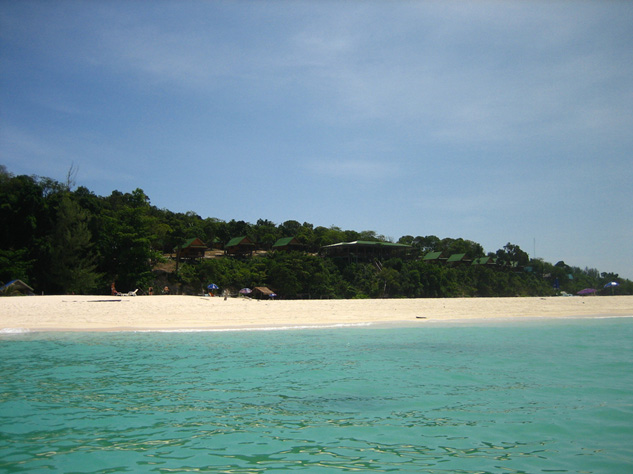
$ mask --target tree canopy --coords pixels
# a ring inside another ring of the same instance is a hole
[[[36,176],[14,176],[0,165],[0,283],[20,279],[42,293],[108,294],[113,281],[121,291],[169,287],[178,293],[202,293],[210,282],[234,291],[244,287],[267,286],[284,298],[445,297],[464,296],[525,296],[550,295],[563,291],[573,294],[588,286],[600,290],[610,281],[619,281],[619,286],[601,292],[605,294],[633,294],[633,283],[613,273],[572,267],[560,261],[555,264],[532,259],[517,245],[510,243],[487,255],[495,265],[473,265],[469,263],[486,256],[481,244],[462,238],[440,238],[434,235],[400,237],[396,242],[411,246],[406,255],[381,259],[326,258],[318,254],[321,247],[341,242],[387,242],[391,240],[371,230],[345,230],[336,226],[325,227],[290,219],[278,224],[266,219],[258,219],[254,224],[234,219],[227,222],[212,217],[204,218],[193,212],[181,213],[156,208],[141,188],[126,194],[116,190],[108,196],[97,196],[85,187],[74,188],[74,170],[69,171],[66,183]],[[251,259],[217,255],[199,260],[170,263],[174,257],[174,251],[190,239],[198,237],[210,247],[221,246],[237,236],[248,236],[259,251]],[[465,259],[456,265],[425,261],[421,258],[430,252],[440,252],[444,255],[465,254]],[[303,251],[275,251],[272,244],[284,237],[294,237]]]

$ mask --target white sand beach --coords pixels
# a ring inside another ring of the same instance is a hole
[[[204,329],[228,329],[319,326],[382,323],[409,323],[415,325],[472,320],[497,320],[541,318],[606,317],[633,317],[633,296],[548,297],[417,299],[259,301],[246,298],[228,298],[193,296],[147,296],[125,297],[64,295],[60,296],[0,297],[0,331],[9,332],[20,330],[43,331],[106,331]]]

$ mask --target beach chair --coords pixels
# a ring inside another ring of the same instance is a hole
[[[126,293],[117,292],[116,295],[117,296],[136,296],[138,291],[138,289],[133,290],[135,291],[130,291]]]

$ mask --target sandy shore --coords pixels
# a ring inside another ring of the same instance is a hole
[[[416,325],[473,320],[501,320],[527,318],[611,317],[633,317],[633,296],[611,296],[528,298],[479,298],[423,299],[259,301],[243,298],[221,298],[189,296],[149,296],[127,297],[81,296],[0,297],[0,332],[10,332],[21,329],[51,331],[55,330],[94,331],[102,330],[119,331],[150,329],[228,329],[278,327],[295,327],[376,323],[408,323]]]

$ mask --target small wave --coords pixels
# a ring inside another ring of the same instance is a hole
[[[606,315],[602,316],[591,316],[588,318],[593,319],[609,319],[628,318],[633,318],[633,315]]]
[[[185,329],[153,329],[135,330],[136,333],[154,332],[163,333],[187,333],[210,332],[239,332],[262,331],[284,331],[295,330],[318,329],[344,328],[351,327],[361,327],[370,326],[374,323],[337,323],[339,324],[317,325],[285,326],[255,327],[229,328],[207,328]]]
[[[23,334],[28,333],[31,331],[29,329],[23,328],[0,328],[0,335],[5,334]]]

